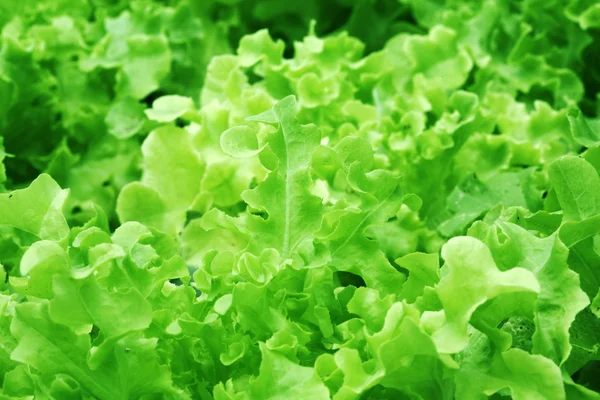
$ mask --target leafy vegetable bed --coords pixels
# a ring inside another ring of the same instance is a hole
[[[600,3],[594,0],[389,0],[281,1],[269,0],[0,0],[0,399],[200,399],[204,400],[363,399],[600,399],[600,381],[600,73]]]

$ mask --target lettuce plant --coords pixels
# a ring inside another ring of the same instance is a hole
[[[300,2],[248,1],[28,1],[0,4],[0,134],[0,399],[195,399],[212,400],[317,399],[600,399],[600,127],[597,96],[600,81],[593,60],[600,44],[598,4],[592,1],[483,1],[433,0]]]

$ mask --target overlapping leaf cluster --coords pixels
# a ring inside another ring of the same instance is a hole
[[[0,399],[413,399],[598,399],[600,359],[600,131],[594,58],[600,44],[600,5],[593,1],[401,1],[387,2],[292,3],[231,1],[29,2],[0,4],[2,30],[0,119],[5,151],[0,151],[0,178],[5,186],[0,205]]]

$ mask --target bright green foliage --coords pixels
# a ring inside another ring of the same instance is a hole
[[[264,121],[259,115],[252,120],[270,123],[272,117],[279,126],[278,130],[269,135],[266,139],[272,159],[264,163],[266,168],[275,167],[256,188],[243,192],[240,197],[253,209],[266,212],[266,217],[250,216],[244,222],[245,228],[252,236],[250,247],[256,251],[264,249],[276,249],[283,258],[290,258],[318,227],[322,218],[322,207],[320,198],[310,193],[311,180],[309,172],[312,154],[319,143],[320,135],[317,126],[302,126],[295,120],[296,104],[294,97],[286,97],[272,108],[272,114],[266,115]]]
[[[0,1],[0,400],[51,399],[354,400],[443,399],[600,399],[600,85],[596,62],[600,46],[600,3],[593,0],[381,0],[292,0],[142,0],[122,1],[86,0]]]

